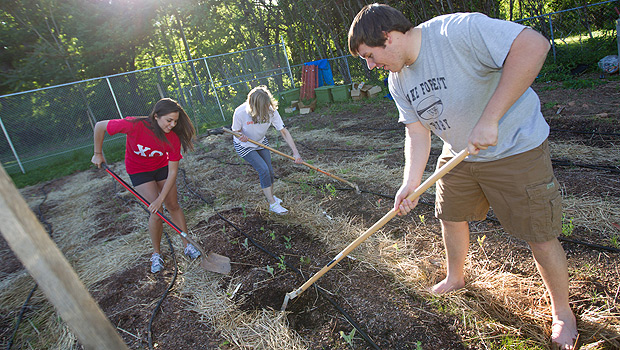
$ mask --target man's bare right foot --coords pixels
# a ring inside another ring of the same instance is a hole
[[[452,282],[445,278],[445,279],[433,286],[430,291],[434,294],[440,295],[443,294],[456,290],[463,288],[465,284],[464,281],[460,281]]]
[[[551,338],[552,344],[552,349],[567,350],[572,350],[577,348],[578,332],[574,315],[572,313],[563,320],[559,317],[554,316],[552,324],[552,334]]]

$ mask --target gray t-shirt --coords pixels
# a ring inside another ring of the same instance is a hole
[[[399,122],[406,124],[419,121],[444,141],[444,148],[455,154],[466,148],[468,137],[498,85],[504,61],[514,40],[525,27],[519,24],[490,18],[480,13],[456,13],[437,17],[420,25],[422,41],[419,56],[412,65],[404,67],[400,72],[389,74],[389,88],[400,113]],[[549,127],[541,113],[539,97],[530,87],[499,121],[498,145],[481,150],[477,156],[468,156],[467,161],[492,161],[528,151],[540,145],[549,135]]]

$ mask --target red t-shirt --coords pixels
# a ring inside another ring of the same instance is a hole
[[[183,158],[180,152],[181,144],[177,134],[173,131],[165,135],[169,143],[160,140],[147,126],[148,120],[134,121],[138,118],[132,117],[127,118],[110,120],[107,125],[107,130],[108,134],[113,135],[119,133],[127,134],[125,161],[127,173],[130,174],[153,171],[161,168],[167,166],[169,161],[178,161]]]

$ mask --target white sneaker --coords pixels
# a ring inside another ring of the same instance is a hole
[[[160,255],[161,254],[155,253],[153,253],[151,259],[150,257],[151,265],[151,271],[152,273],[156,273],[160,271],[164,268],[163,264],[163,260]]]
[[[270,204],[269,210],[275,213],[282,215],[287,213],[288,211],[288,210],[280,205],[280,203],[276,202],[272,203],[274,204]]]
[[[281,202],[283,201],[274,195],[273,196],[273,197],[275,201],[275,203],[279,204],[283,203]]]
[[[184,250],[184,254],[188,256],[189,258],[194,259],[198,258],[201,254],[201,252],[190,243],[188,243]]]

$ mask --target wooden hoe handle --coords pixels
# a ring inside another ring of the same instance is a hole
[[[322,170],[304,161],[304,162],[300,163],[316,171],[324,174],[333,178],[337,180],[345,183],[359,192],[359,188],[357,185],[337,176]],[[296,159],[291,156],[272,148],[254,140],[248,138],[248,141],[254,144],[269,150],[270,151],[290,159],[294,161]],[[238,137],[242,135],[241,134],[225,128],[223,128],[223,131],[229,133]]]
[[[370,236],[396,216],[398,212],[392,208],[390,211],[343,250],[326,265],[299,288],[298,289],[286,294],[285,302],[282,309],[285,309],[288,300],[294,298],[306,290],[324,274],[328,271]],[[407,197],[408,200],[414,200],[422,194],[438,180],[462,161],[466,157],[470,154],[466,149],[458,154],[439,169],[436,171]]]

